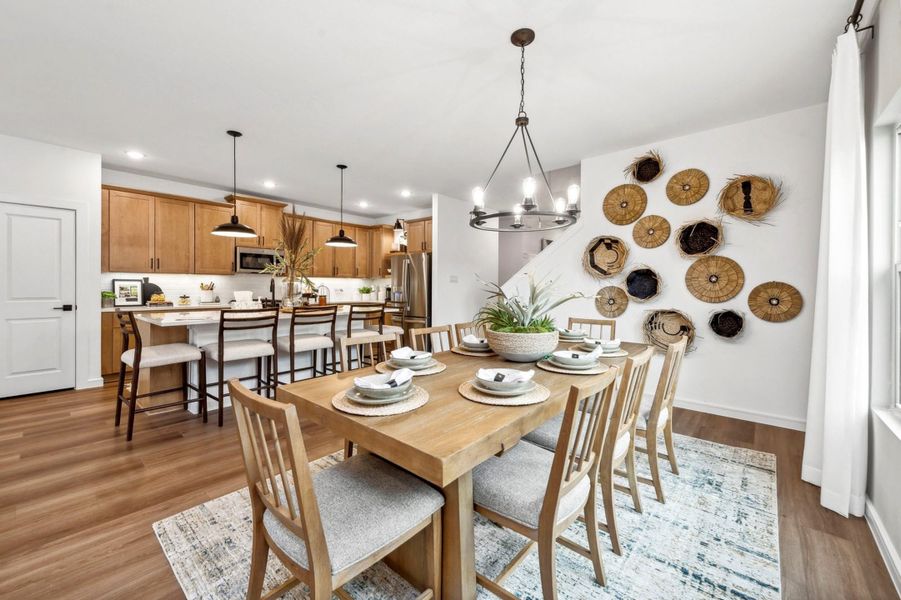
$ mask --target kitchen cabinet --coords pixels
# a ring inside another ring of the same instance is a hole
[[[120,365],[121,355],[124,351],[121,332],[116,314],[112,312],[103,312],[101,315],[101,375],[108,380],[115,380],[118,376]],[[127,372],[132,371],[128,367]]]
[[[432,252],[432,219],[428,219],[423,221],[424,235],[424,243],[423,248],[425,252]]]
[[[320,277],[334,277],[335,261],[334,249],[326,246],[325,243],[328,239],[337,234],[337,225],[330,222],[314,220],[310,220],[312,227],[312,249],[321,249],[314,258],[313,264],[312,275]]]
[[[388,225],[375,226],[371,231],[370,260],[371,267],[370,276],[380,278],[389,276],[390,262],[390,255],[394,241],[394,235],[393,228]]]
[[[101,272],[109,272],[109,233],[110,229],[109,224],[109,197],[110,191],[107,189],[101,189]]]
[[[154,266],[154,196],[110,190],[108,202],[108,223],[109,231],[108,240],[109,272],[143,272],[152,271]]]
[[[356,277],[357,270],[356,259],[356,248],[336,248],[331,249],[334,251],[334,263],[335,267],[334,274],[337,277],[344,277],[351,278]],[[356,240],[357,230],[356,228],[345,223],[344,226],[345,235]]]
[[[246,247],[255,247],[275,249],[281,237],[281,220],[286,204],[259,199],[243,197],[236,197],[229,195],[226,200],[235,204],[238,217],[240,222],[250,227],[257,233],[257,237],[252,239],[242,239],[239,245]]]
[[[233,212],[231,206],[219,206],[210,204],[194,203],[194,228],[193,232],[194,254],[194,267],[193,272],[199,274],[232,274],[234,270],[235,248],[235,238],[217,236],[210,234],[216,226],[229,221]]]
[[[409,221],[406,223],[407,237],[407,252],[421,252],[425,251],[425,221],[420,220],[418,221]]]
[[[356,228],[356,235],[354,238],[358,245],[355,249],[355,277],[366,278],[371,277],[371,244],[372,230],[368,228]]]
[[[260,247],[272,249],[276,248],[281,238],[281,223],[283,212],[283,208],[278,206],[266,205],[260,204],[260,229],[258,230],[260,243]]]
[[[160,273],[191,273],[194,269],[194,204],[180,200],[161,198],[155,198],[154,209],[154,260],[153,271]]]

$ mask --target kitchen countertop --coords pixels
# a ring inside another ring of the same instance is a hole
[[[100,312],[115,312],[117,308],[125,312],[156,312],[179,311],[218,310],[231,307],[228,303],[211,303],[201,305],[195,304],[184,306],[148,306],[144,305],[136,306],[126,306],[102,308]]]

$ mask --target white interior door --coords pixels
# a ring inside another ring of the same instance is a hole
[[[5,203],[0,203],[0,397],[5,397],[75,387],[75,213],[70,210]]]

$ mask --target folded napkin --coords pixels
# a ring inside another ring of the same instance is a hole
[[[564,328],[559,331],[565,335],[572,337],[579,336],[585,336],[585,330],[579,329],[569,329]]]
[[[603,347],[599,345],[589,352],[580,352],[568,350],[558,351],[553,352],[553,356],[570,358],[591,360],[600,356],[604,353]]]
[[[422,351],[416,351],[409,347],[405,346],[392,351],[391,352],[391,357],[393,358],[405,360],[424,360],[431,357],[431,353]]]
[[[377,390],[394,388],[404,384],[414,376],[413,371],[409,369],[399,369],[391,373],[389,377],[385,380],[383,375],[373,375],[355,378],[354,383],[355,386],[362,389],[370,389]]]
[[[515,370],[509,370],[505,373],[497,369],[480,369],[477,373],[477,378],[490,381],[510,383],[522,383],[530,381],[534,375],[534,370],[523,371]]]
[[[487,343],[487,340],[484,338],[479,338],[471,334],[469,334],[463,337],[462,342],[466,344],[479,345],[483,345]]]

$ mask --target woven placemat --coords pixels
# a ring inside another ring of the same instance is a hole
[[[541,384],[537,384],[533,390],[519,396],[505,397],[494,396],[482,392],[475,388],[469,380],[461,384],[458,389],[459,393],[465,398],[472,401],[484,404],[499,406],[522,406],[540,403],[546,400],[550,395],[550,390]]]
[[[336,409],[351,414],[363,416],[387,416],[400,414],[412,411],[424,405],[429,399],[429,393],[419,386],[412,386],[413,394],[405,400],[393,404],[376,406],[367,406],[356,403],[346,398],[346,390],[333,396],[331,402]]]
[[[536,363],[536,366],[544,370],[557,373],[576,375],[591,375],[603,373],[609,369],[609,365],[601,364],[597,366],[589,369],[571,370],[560,367],[544,359]]]
[[[443,363],[436,361],[437,363],[426,369],[415,370],[411,369],[414,376],[422,376],[436,374],[445,370],[448,367]],[[389,373],[399,369],[399,368],[388,365],[387,362],[380,362],[375,367],[376,370],[381,373]]]
[[[451,349],[451,351],[458,354],[467,356],[484,357],[492,357],[497,355],[493,351],[485,352],[479,352],[468,350],[461,346],[456,346]]]

